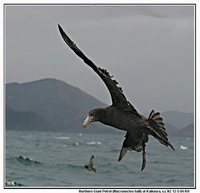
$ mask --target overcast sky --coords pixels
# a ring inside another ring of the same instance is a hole
[[[10,5],[5,7],[6,61],[6,82],[24,82],[47,78],[57,78],[81,89],[99,99],[106,104],[110,104],[111,100],[108,92],[105,86],[98,76],[75,55],[65,44],[58,31],[57,24],[61,25],[65,31],[78,46],[93,62],[99,66],[107,69],[119,83],[123,89],[127,98],[136,108],[139,112],[147,114],[152,108],[159,111],[174,110],[189,112],[193,112],[194,98],[194,6],[54,6],[12,6]]]

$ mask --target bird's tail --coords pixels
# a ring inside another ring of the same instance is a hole
[[[166,129],[165,129],[162,117],[160,117],[160,113],[158,112],[154,112],[156,111],[152,110],[149,115],[148,120],[147,118],[148,122],[148,127],[150,130],[151,135],[152,135],[162,144],[166,146],[169,146],[175,151],[174,147],[171,144],[168,140],[168,134],[166,133]]]

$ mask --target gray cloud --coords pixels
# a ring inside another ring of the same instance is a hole
[[[194,6],[6,6],[5,18],[6,40],[6,81],[9,82],[15,81],[22,82],[34,80],[47,77],[54,77],[65,81],[84,90],[104,102],[110,103],[110,97],[102,81],[65,45],[57,29],[57,23],[61,24],[64,29],[75,42],[86,54],[90,58],[98,65],[107,69],[118,81],[122,87],[127,97],[136,107],[140,111],[145,112],[149,111],[153,108],[163,111],[168,110],[193,111],[194,81]]]

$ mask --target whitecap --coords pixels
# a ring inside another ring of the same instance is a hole
[[[181,145],[180,144],[180,149],[184,150],[188,149],[188,147]]]
[[[100,145],[101,145],[101,142],[99,141],[95,142],[97,141],[90,141],[92,142],[87,142],[88,145],[97,145],[95,144]]]
[[[62,140],[69,139],[71,138],[66,136],[62,136],[60,137],[56,137],[56,139],[61,139]]]

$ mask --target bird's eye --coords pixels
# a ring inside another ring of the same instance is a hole
[[[95,114],[96,113],[92,112],[91,111],[90,116],[94,116]]]

